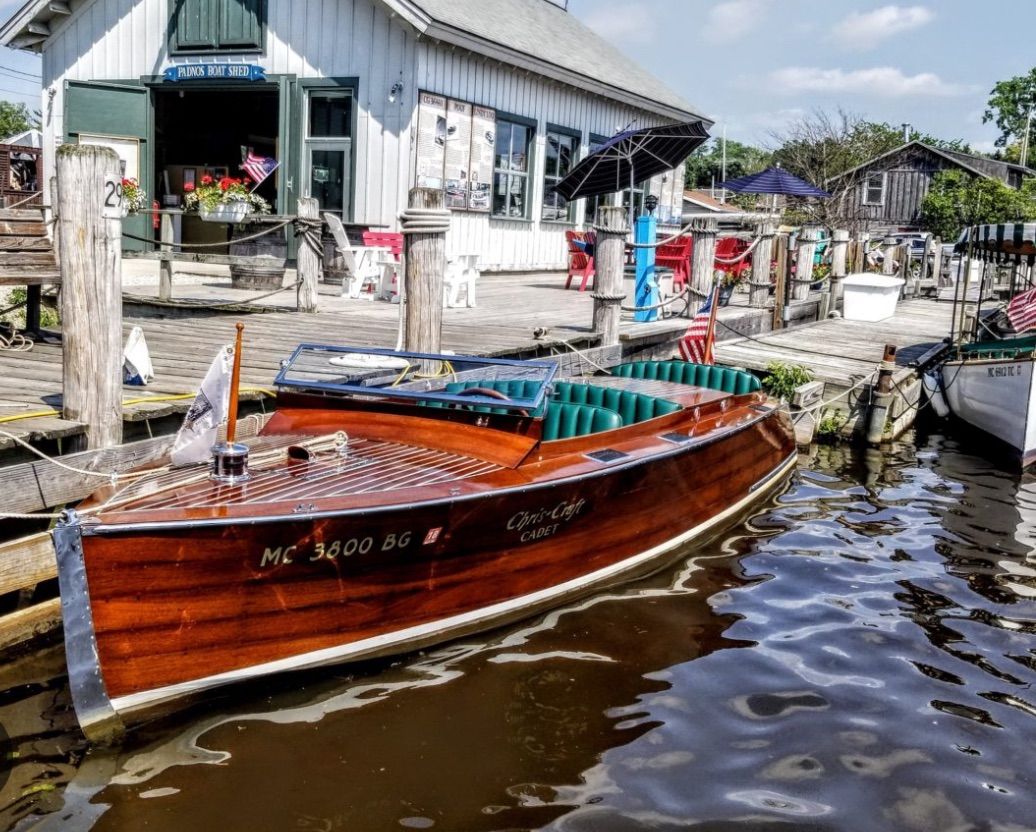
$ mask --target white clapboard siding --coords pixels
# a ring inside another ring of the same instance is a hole
[[[45,45],[42,64],[44,148],[54,148],[64,136],[64,86],[67,81],[119,81],[159,75],[173,63],[224,61],[258,63],[271,75],[293,75],[300,79],[327,77],[356,78],[357,121],[354,142],[354,220],[395,229],[414,177],[416,145],[416,106],[418,91],[425,90],[537,120],[531,180],[532,218],[525,222],[492,219],[488,215],[455,212],[448,241],[450,252],[478,252],[485,270],[516,270],[565,268],[564,224],[540,222],[545,154],[545,130],[548,123],[580,131],[585,155],[590,134],[609,136],[630,123],[645,127],[663,120],[658,116],[513,67],[487,57],[423,38],[377,0],[268,0],[267,48],[263,55],[226,53],[169,59],[167,39],[170,0],[82,0],[73,4],[73,15],[51,21],[55,32]],[[400,80],[405,90],[395,103],[388,102],[389,89]],[[45,155],[45,182],[54,174],[54,156]],[[284,173],[300,184],[297,170]]]

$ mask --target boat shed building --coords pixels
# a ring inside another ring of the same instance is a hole
[[[451,252],[478,252],[485,270],[553,269],[565,266],[564,230],[581,226],[594,206],[566,205],[551,187],[576,161],[619,130],[703,118],[697,110],[551,0],[65,0],[29,0],[0,30],[0,44],[41,52],[45,182],[53,172],[54,148],[65,142],[108,144],[120,154],[126,176],[136,178],[150,197],[174,205],[187,183],[206,175],[238,175],[244,152],[276,159],[280,167],[259,189],[278,213],[293,214],[299,196],[313,196],[348,222],[395,230],[410,187],[442,187],[453,216],[447,246]],[[654,191],[661,220],[678,221],[683,193],[681,169],[637,186],[634,201]],[[149,217],[128,217],[126,230],[149,234]],[[185,220],[184,241],[192,233]]]

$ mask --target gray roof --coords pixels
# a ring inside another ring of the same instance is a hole
[[[642,100],[643,109],[658,109],[648,103],[663,105],[665,114],[689,118],[704,118],[700,109],[689,103],[568,12],[548,0],[398,0],[387,5],[406,4],[436,23],[427,30],[434,36],[449,40],[450,30],[501,46],[542,63],[555,65],[594,84],[598,92],[601,85],[623,94],[618,100],[627,100],[632,96]]]
[[[997,179],[1008,184],[1010,171],[1018,171],[1024,176],[1036,175],[1036,170],[1015,164],[966,153],[939,148],[917,140],[913,140],[877,156],[857,166],[828,179],[826,183],[831,183],[892,158],[912,147],[919,148],[934,155],[939,156],[955,164],[970,173],[987,179]]]

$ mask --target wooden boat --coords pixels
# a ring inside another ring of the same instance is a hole
[[[981,314],[981,297],[977,295],[976,328],[966,338],[953,344],[948,357],[943,363],[937,385],[929,385],[938,409],[942,406],[941,398],[956,417],[1007,444],[1017,453],[1023,467],[1036,462],[1036,406],[1033,365],[1036,354],[1036,337],[1000,332],[996,326],[983,322]],[[1007,223],[970,228],[962,237],[957,249],[969,248],[969,254],[987,262],[1013,262],[1015,279],[1019,265],[1027,263],[1031,265],[1036,254],[1036,224]]]
[[[796,453],[789,415],[767,403],[753,375],[676,361],[620,365],[611,376],[557,381],[554,364],[301,345],[277,377],[278,410],[246,450],[248,464],[155,471],[122,486],[102,488],[55,529],[70,681],[79,721],[90,738],[109,739],[147,711],[212,687],[283,671],[407,651],[534,614],[603,586],[659,568],[684,544],[731,518],[778,486],[794,468]]]

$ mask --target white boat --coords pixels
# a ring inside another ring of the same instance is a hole
[[[1036,335],[1002,335],[983,325],[981,339],[974,332],[970,341],[955,344],[941,368],[941,376],[933,402],[938,409],[938,394],[942,395],[948,408],[956,417],[1004,442],[1018,453],[1023,467],[1036,462],[1036,414],[1033,365],[1036,354]],[[975,227],[966,231],[958,245],[983,260],[1014,264],[1014,277],[1019,278],[1019,266],[1028,266],[1031,273],[1036,251],[1036,224],[1006,223]],[[1025,280],[1018,280],[1020,291],[1032,288]]]
[[[943,363],[940,389],[951,412],[960,419],[1008,444],[1019,453],[1024,467],[1036,461],[1036,389],[1033,384],[1036,338],[1029,337],[969,344],[960,347],[957,356]]]

